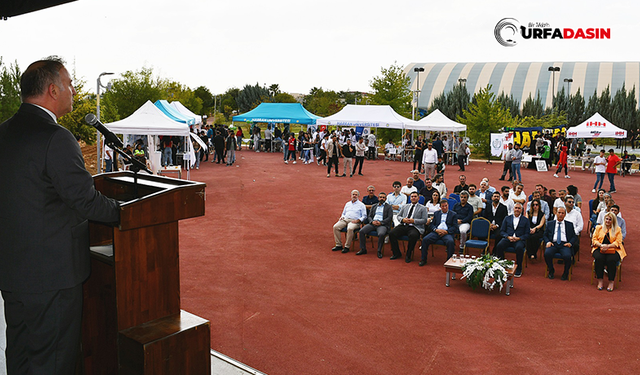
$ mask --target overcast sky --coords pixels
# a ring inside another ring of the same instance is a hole
[[[293,0],[243,0],[221,1],[185,0],[80,0],[71,3],[0,21],[0,54],[5,64],[17,61],[22,70],[37,59],[54,54],[62,56],[71,70],[75,67],[77,77],[86,80],[90,91],[95,91],[96,77],[103,71],[119,73],[151,66],[157,76],[177,81],[193,88],[203,85],[216,95],[232,87],[242,88],[246,84],[279,84],[282,91],[307,94],[313,86],[333,90],[370,91],[370,79],[380,74],[380,69],[396,62],[403,67],[412,62],[606,61],[638,61],[640,57],[637,39],[640,34],[640,3],[626,0],[597,1],[591,0],[486,1],[466,0],[431,1],[327,0],[317,2]],[[503,47],[494,38],[494,29],[498,21],[509,16],[525,25],[530,22],[548,23],[552,28],[611,28],[611,40],[521,40],[515,47]]]

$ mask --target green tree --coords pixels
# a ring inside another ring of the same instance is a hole
[[[588,103],[585,109],[584,119],[586,119],[592,116],[597,112],[600,112],[600,102],[599,97],[597,91],[597,89],[594,89],[594,93],[593,94],[589,99]]]
[[[495,95],[491,90],[492,86],[488,85],[473,96],[473,100],[468,109],[463,111],[463,116],[458,116],[457,121],[467,125],[467,133],[471,142],[477,145],[477,149],[480,154],[488,155],[490,152],[490,134],[497,132],[502,128],[513,127],[515,122],[508,110],[501,107],[500,103],[497,102]]]
[[[381,75],[372,79],[369,84],[373,90],[372,103],[380,105],[389,105],[399,114],[406,117],[411,117],[411,92],[409,88],[410,78],[404,74],[402,67],[395,63],[388,68],[381,68]]]
[[[8,67],[4,65],[1,56],[0,59],[0,124],[15,114],[21,104],[20,91],[20,82],[21,72],[18,66],[17,62],[15,62]]]
[[[235,110],[236,114],[239,110],[236,100],[240,93],[240,89],[236,88],[230,88],[218,99],[217,104],[218,108],[224,115],[227,120],[230,120],[233,114]]]
[[[199,98],[202,102],[202,110],[200,114],[208,114],[213,113],[214,108],[214,99],[212,94],[209,89],[204,86],[200,86],[194,90],[194,95]]]
[[[569,96],[569,103],[566,114],[567,120],[567,124],[570,126],[575,126],[584,121],[585,103],[584,97],[582,96],[579,87],[575,95]]]
[[[174,101],[178,101],[195,114],[203,112],[202,111],[203,104],[201,99],[195,95],[194,91],[180,83],[172,81],[161,81],[160,87],[163,94],[162,99],[166,99],[170,102]]]
[[[461,82],[459,84],[455,85],[448,95],[447,100],[447,107],[448,113],[444,113],[448,116],[447,117],[453,120],[464,114],[464,110],[468,110],[470,102],[471,97],[467,89],[466,85]]]
[[[273,102],[278,103],[297,103],[297,100],[291,95],[287,93],[280,92],[273,97]]]
[[[528,97],[524,102],[522,109],[522,117],[528,117],[541,118],[544,114],[544,108],[540,96],[540,92],[538,92],[535,101],[532,97],[530,93]]]
[[[315,87],[311,89],[309,94],[304,97],[303,102],[304,107],[309,111],[314,114],[322,117],[326,117],[334,114],[340,111],[344,107],[344,103],[339,96],[339,94],[333,91],[325,91],[321,88]]]
[[[624,84],[616,93],[613,99],[611,109],[611,116],[609,120],[616,125],[624,129],[630,130],[636,127],[636,122],[637,102],[635,98],[635,86],[628,95]]]
[[[236,99],[237,104],[240,112],[247,112],[256,107],[261,103],[269,100],[270,99],[268,88],[262,87],[257,82],[255,86],[247,85],[240,91]]]
[[[509,111],[512,117],[516,117],[520,115],[519,108],[519,102],[513,98],[512,94],[508,96],[502,91],[500,95],[496,99],[499,104],[500,104],[501,108],[505,109]]]
[[[166,98],[166,93],[162,91],[164,83],[162,79],[153,77],[153,72],[151,68],[142,68],[139,72],[129,71],[122,74],[120,79],[113,79],[111,90],[105,93],[101,102],[101,108],[112,106],[120,119],[130,116],[136,110],[144,104],[148,100],[152,102]]]

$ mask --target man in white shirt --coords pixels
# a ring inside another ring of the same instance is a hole
[[[367,140],[368,142],[368,158],[369,160],[377,158],[376,142],[376,138],[375,134],[371,133],[370,133]]]
[[[446,184],[444,182],[444,178],[442,174],[437,174],[435,177],[435,182],[432,186],[437,189],[440,194],[441,198],[446,198],[447,190]]]
[[[558,191],[558,198],[554,201],[553,208],[554,215],[556,215],[557,211],[557,209],[561,207],[565,207],[565,198],[567,195],[567,191],[563,189]]]
[[[514,209],[514,204],[515,204],[511,198],[510,197],[510,188],[507,186],[503,186],[501,189],[502,194],[500,198],[500,203],[501,203],[507,207],[507,211],[508,215],[513,215]]]
[[[424,164],[426,179],[433,179],[436,173],[436,164],[438,161],[438,155],[431,142],[428,142],[427,147],[423,152],[422,164]]]
[[[571,195],[566,195],[564,203],[565,203],[566,215],[565,220],[572,223],[574,228],[575,233],[577,238],[574,248],[574,255],[579,252],[580,244],[580,234],[584,226],[584,224],[581,212],[579,208],[575,207],[575,198]]]
[[[527,199],[526,195],[523,190],[524,186],[520,183],[515,186],[515,190],[510,190],[509,197],[514,203],[520,203],[524,205],[526,203]]]
[[[270,126],[272,125],[268,125],[264,132],[265,136],[265,151],[269,151],[271,150],[272,132],[270,129]]]
[[[413,177],[409,177],[406,181],[406,185],[402,187],[401,192],[403,194],[407,197],[404,198],[408,200],[408,198],[413,192],[418,192],[418,189],[414,186],[413,185],[414,180]]]
[[[605,157],[605,151],[606,150],[602,149],[599,155],[595,157],[593,164],[595,169],[596,177],[597,175],[596,181],[592,190],[592,193],[594,193],[601,188],[604,181],[605,171],[606,173],[606,167],[607,161]]]
[[[366,219],[367,213],[365,205],[359,199],[359,190],[352,190],[351,195],[351,200],[346,203],[340,218],[333,226],[335,245],[332,249],[332,251],[337,251],[342,250],[343,254],[349,252],[350,247],[353,240],[355,230],[360,228],[360,224]],[[344,247],[342,245],[341,230],[346,227],[347,229],[346,239]]]
[[[111,166],[113,166],[112,161],[113,163],[113,150],[108,145],[104,144],[104,154],[105,168],[105,172],[111,172],[113,167]]]
[[[486,208],[486,204],[491,202],[491,200],[492,192],[488,190],[488,184],[487,182],[483,180],[480,184],[480,189],[475,192],[475,195],[481,200],[483,209]]]

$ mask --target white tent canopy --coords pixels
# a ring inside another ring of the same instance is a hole
[[[429,115],[418,121],[417,120],[418,126],[417,128],[407,127],[410,129],[430,131],[458,132],[466,131],[467,126],[459,123],[450,119],[446,116],[438,109],[429,114]]]
[[[567,138],[627,138],[627,131],[616,126],[596,112],[594,115],[582,123],[574,127],[568,128],[566,131]]]
[[[137,110],[133,114],[126,118],[115,122],[104,124],[108,129],[117,134],[155,135],[180,136],[189,137],[189,127],[184,123],[180,123],[171,119],[155,106],[151,101],[148,101]]]
[[[181,102],[177,101],[174,101],[169,104],[172,106],[180,113],[187,117],[191,117],[195,118],[195,124],[201,124],[202,122],[202,116],[198,115],[197,115],[184,106]]]
[[[349,104],[339,112],[330,116],[316,120],[316,125],[350,126],[383,128],[402,129],[411,129],[411,126],[416,124],[417,122],[406,118],[395,112],[391,106],[387,105],[353,105]]]

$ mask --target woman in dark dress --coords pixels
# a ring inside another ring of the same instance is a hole
[[[543,236],[546,222],[545,215],[541,208],[541,204],[539,199],[532,200],[530,208],[527,213],[530,224],[530,234],[526,244],[526,250],[531,259],[536,259],[542,236]]]

